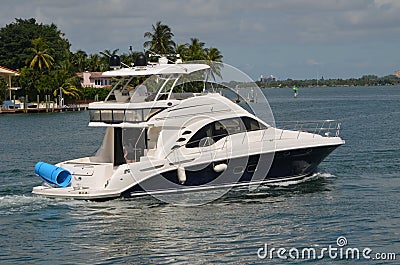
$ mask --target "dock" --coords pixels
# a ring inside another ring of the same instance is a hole
[[[42,108],[30,108],[22,109],[24,108],[11,109],[13,108],[8,109],[4,109],[0,108],[0,114],[8,114],[29,113],[43,113],[62,112],[79,111],[83,111],[88,109],[88,104],[73,104],[71,105],[66,105],[62,107]]]

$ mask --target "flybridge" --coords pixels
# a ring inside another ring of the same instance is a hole
[[[147,59],[143,54],[139,54],[135,60],[134,66],[130,67],[125,64],[121,63],[119,56],[115,55],[110,57],[110,66],[113,70],[107,71],[102,74],[105,77],[115,77],[118,81],[103,102],[110,102],[110,96],[114,96],[116,102],[125,103],[129,102],[133,103],[152,102],[171,99],[171,94],[175,87],[183,83],[179,79],[183,76],[188,76],[194,73],[196,74],[195,79],[199,81],[203,81],[207,79],[210,66],[206,64],[197,63],[189,64],[182,64],[180,60],[168,65],[168,60],[164,55],[159,59],[159,63],[147,63]],[[133,87],[133,83],[138,83],[138,81],[132,82],[134,80],[139,80],[140,85]],[[140,81],[141,79],[146,79],[144,85]],[[193,81],[193,76],[190,76],[189,81]],[[126,68],[121,68],[122,64]],[[184,92],[182,88],[179,92]],[[150,76],[149,81],[147,78]]]

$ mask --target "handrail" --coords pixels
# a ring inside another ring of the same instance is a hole
[[[276,128],[282,130],[279,139],[282,139],[285,131],[293,131],[298,133],[296,138],[299,139],[302,133],[312,133],[314,139],[315,135],[319,135],[325,137],[339,137],[340,132],[341,128],[341,122],[338,120],[306,120],[304,121],[281,121],[277,122]]]

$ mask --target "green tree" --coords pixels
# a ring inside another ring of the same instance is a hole
[[[117,54],[119,50],[120,49],[114,49],[113,51],[106,49],[104,51],[100,52],[103,56],[103,57],[107,59],[107,62],[110,55],[111,56],[117,55]]]
[[[87,61],[88,57],[87,53],[81,50],[76,51],[78,52],[72,54],[72,63],[76,72],[84,72],[86,69]]]
[[[3,100],[5,100],[7,97],[8,88],[7,83],[3,78],[0,78],[0,105],[2,104]]]
[[[129,54],[128,53],[124,53],[120,55],[121,62],[123,62],[125,64],[130,66],[133,62],[134,64],[134,60],[139,53],[140,52],[133,52]]]
[[[31,68],[27,66],[21,69],[21,73],[19,82],[22,89],[18,91],[17,96],[23,96],[28,95],[29,99],[33,99],[36,98],[36,95],[40,95],[41,98],[45,95],[48,95],[52,93],[54,87],[56,87],[56,75],[58,70],[54,70],[42,72],[37,69]]]
[[[155,25],[152,25],[152,32],[148,32],[144,33],[144,37],[151,39],[144,43],[144,47],[147,48],[153,52],[159,54],[166,54],[171,53],[174,51],[175,43],[172,39],[174,35],[172,32],[170,27],[164,24],[163,25],[161,21],[157,21]]]
[[[190,41],[191,41],[188,45],[186,60],[192,61],[193,60],[206,60],[205,47],[204,49],[205,44],[206,43],[202,42],[197,38],[191,38]]]
[[[33,57],[32,59],[31,59],[29,64],[30,68],[37,68],[40,72],[44,66],[48,69],[49,69],[53,66],[54,62],[54,58],[50,55],[51,49],[49,49],[47,43],[40,37],[33,40],[32,39],[32,43],[33,47],[27,49],[32,53]]]
[[[78,99],[80,96],[80,92],[78,88],[79,83],[76,76],[70,77],[68,77],[68,73],[64,71],[60,71],[58,74],[57,83],[58,87],[53,91],[53,94],[56,98],[56,96],[60,95],[60,90],[64,98],[66,96],[74,99]]]
[[[218,62],[222,62],[222,59],[223,57],[220,51],[216,48],[210,47],[211,48],[207,48],[204,50],[205,54],[205,59],[209,61]]]
[[[52,51],[51,55],[56,63],[68,59],[70,46],[68,40],[64,39],[64,34],[59,30],[55,24],[46,25],[42,24],[38,24],[34,18],[29,19],[18,19],[13,23],[9,24],[2,28],[0,28],[0,64],[11,69],[22,69],[26,64],[26,60],[32,56],[31,52],[26,48],[33,47],[32,40],[39,38],[43,40]]]
[[[186,52],[185,60],[190,61],[196,61],[201,60],[206,62],[211,67],[210,75],[212,79],[215,79],[215,75],[221,77],[221,70],[222,64],[218,64],[215,62],[222,62],[223,57],[220,51],[216,48],[210,47],[212,48],[205,48],[205,43],[200,41],[198,38],[190,38],[190,44],[186,44],[187,49]]]
[[[186,60],[186,59],[188,55],[188,44],[186,43],[184,44],[180,44],[176,46],[175,51],[176,54],[179,54],[182,59],[182,60]]]
[[[104,71],[108,70],[109,64],[109,58],[113,56],[118,54],[119,49],[115,49],[112,51],[107,49],[105,50],[100,52],[101,56],[101,58],[102,64],[101,62],[102,67],[101,67],[103,72]]]
[[[35,19],[16,19],[16,21],[0,29],[0,64],[9,68],[19,70],[22,75],[13,83],[23,88],[16,92],[16,96],[23,96],[28,95],[30,99],[35,98],[37,93],[44,94],[51,90],[54,85],[52,78],[52,71],[59,69],[65,69],[72,72],[69,60],[71,54],[69,50],[70,46],[68,40],[64,39],[64,34],[59,30],[55,24],[46,25],[37,23]]]
[[[107,71],[106,70],[108,69],[108,60],[107,62],[98,54],[90,54],[88,59],[87,62],[87,70],[91,72]]]
[[[211,77],[215,80],[215,75],[216,75],[222,78],[221,69],[222,66],[223,68],[223,65],[218,63],[218,62],[222,62],[222,59],[223,57],[220,51],[216,48],[211,47],[209,48],[204,49],[205,54],[205,58],[209,65],[210,65],[211,69],[210,73]]]

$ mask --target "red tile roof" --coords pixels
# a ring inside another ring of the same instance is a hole
[[[104,72],[87,72],[90,73],[90,78],[107,78],[109,77],[102,76],[102,73]],[[83,76],[83,72],[78,73],[76,74],[77,76],[82,78]]]
[[[0,66],[0,73],[10,74],[19,75],[21,74],[17,71],[11,69],[5,68],[7,67]]]

